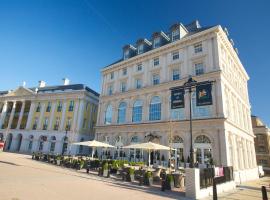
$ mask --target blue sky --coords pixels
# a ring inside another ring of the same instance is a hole
[[[250,76],[249,91],[253,114],[260,116],[270,126],[269,87],[270,61],[269,57],[270,38],[270,28],[269,24],[270,14],[270,1],[264,0],[253,1],[229,0],[224,1],[212,0],[201,0],[188,1],[172,0],[160,1],[156,0],[132,1],[116,0],[112,1],[90,0],[0,0],[0,67],[1,71],[0,90],[14,89],[26,81],[28,87],[36,86],[39,80],[44,80],[50,85],[62,84],[62,77],[68,77],[72,83],[83,83],[100,92],[100,69],[118,59],[122,56],[122,46],[129,43],[133,44],[139,38],[144,37],[149,38],[154,31],[167,30],[174,22],[181,22],[185,24],[198,19],[202,26],[207,26],[219,24],[228,28],[230,35],[239,51],[242,62]]]

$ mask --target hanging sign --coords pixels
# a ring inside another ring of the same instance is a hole
[[[175,88],[177,89],[172,89],[171,92],[171,109],[185,108],[184,107],[184,94],[185,92],[183,88]]]
[[[196,86],[196,105],[199,106],[212,105],[212,84],[210,83],[205,84]]]

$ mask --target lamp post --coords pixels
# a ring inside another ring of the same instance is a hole
[[[191,78],[193,77],[189,77],[188,81],[184,83],[184,89],[188,91],[189,95],[189,111],[190,117],[189,115],[190,132],[190,162],[189,166],[190,168],[194,168],[194,153],[193,142],[192,125],[192,89],[197,86],[196,85],[197,81],[193,79]]]
[[[171,107],[173,108],[171,109],[179,108],[183,108],[184,106],[184,94],[186,90],[189,94],[189,115],[190,137],[190,163],[189,167],[192,168],[194,168],[194,152],[193,143],[192,124],[192,95],[193,89],[197,87],[197,86],[200,87],[211,84],[216,81],[208,81],[198,82],[195,80],[190,76],[189,76],[188,80],[182,85],[184,86],[180,86],[172,88],[171,89],[172,91],[177,90],[182,90],[182,92],[177,91],[177,96],[176,94],[175,100],[177,105],[174,105],[173,101]],[[209,91],[203,90],[203,96],[206,96],[206,99],[205,97],[203,101],[202,103],[201,101],[199,106],[204,105],[212,105],[212,101],[211,88],[207,90]],[[206,93],[210,94],[208,95],[208,97]],[[197,101],[198,101],[198,97],[197,96]],[[182,102],[181,100],[182,98]],[[198,106],[198,102],[197,103]]]

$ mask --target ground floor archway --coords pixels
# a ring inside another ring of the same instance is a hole
[[[11,133],[9,133],[6,139],[5,144],[5,149],[6,151],[10,151],[11,146],[13,138],[13,134]]]

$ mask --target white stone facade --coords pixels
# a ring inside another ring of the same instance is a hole
[[[26,88],[22,86],[12,91],[5,91],[0,93],[0,141],[5,141],[4,151],[18,152],[29,154],[33,152],[41,152],[55,154],[89,154],[89,148],[71,145],[71,143],[89,140],[94,138],[94,126],[96,122],[97,115],[98,99],[99,94],[81,84],[75,85],[53,86],[45,87],[47,86],[40,87],[36,90],[32,88]],[[83,121],[87,121],[85,127],[83,127]],[[83,107],[84,104],[88,104],[88,108]]]
[[[160,47],[121,61],[104,68],[102,72],[102,89],[99,104],[98,120],[96,130],[96,136],[98,140],[106,141],[113,145],[123,146],[132,143],[132,138],[136,136],[136,142],[141,142],[149,139],[149,135],[163,145],[169,145],[169,138],[181,137],[180,141],[173,142],[173,146],[177,147],[184,157],[184,161],[187,162],[190,148],[189,107],[188,92],[185,96],[185,108],[173,112],[170,108],[170,88],[183,85],[191,74],[196,81],[214,81],[212,89],[213,105],[208,106],[196,107],[193,100],[192,106],[193,112],[193,142],[196,154],[196,159],[202,168],[209,160],[209,153],[216,165],[233,166],[235,171],[235,179],[239,181],[256,178],[257,174],[246,175],[245,171],[251,171],[257,167],[255,156],[253,134],[250,115],[250,107],[247,82],[249,78],[224,30],[219,25],[210,28],[202,29],[198,27],[197,33],[186,33],[184,37]],[[151,120],[151,103],[154,96],[159,98],[161,108],[158,112],[158,120]],[[136,118],[134,105],[137,99],[141,101],[141,117]],[[154,84],[155,74],[159,78],[158,83]],[[196,71],[198,66],[203,68],[201,73]],[[161,154],[168,158],[168,153],[162,151]],[[156,58],[160,59],[159,64],[155,66]],[[141,87],[137,87],[137,80],[140,80]],[[196,100],[194,91],[191,99]],[[121,111],[120,104],[126,109]],[[173,56],[178,54],[178,58],[174,59]],[[127,151],[127,157],[131,153]]]

